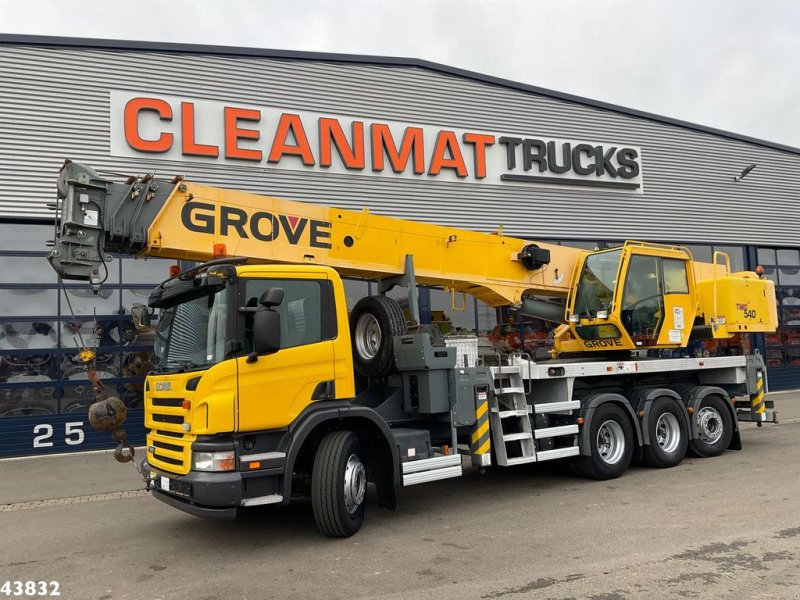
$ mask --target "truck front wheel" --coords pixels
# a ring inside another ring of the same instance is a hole
[[[633,432],[631,424],[626,415],[620,407],[614,404],[607,403],[599,406],[591,417],[590,426],[590,455],[574,457],[573,462],[574,469],[582,476],[593,479],[602,480],[617,478],[627,469],[631,462],[633,454]]]
[[[313,466],[311,484],[312,509],[317,526],[321,532],[330,537],[349,537],[359,530],[364,520],[367,479],[366,469],[361,457],[361,447],[359,439],[355,433],[346,431],[333,431],[324,436],[317,450]]]

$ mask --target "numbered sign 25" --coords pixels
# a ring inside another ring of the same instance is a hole
[[[34,436],[33,443],[33,448],[40,448],[53,447],[54,443],[53,438],[55,434],[54,425],[49,423],[41,423],[33,426],[33,432]],[[63,443],[69,446],[77,446],[83,443],[85,439],[84,429],[84,421],[74,421],[64,423],[63,438]]]
[[[18,456],[106,449],[112,449],[117,445],[107,432],[95,431],[91,426],[86,415],[77,413],[39,415],[5,418],[0,418],[0,457]],[[128,410],[128,417],[125,424],[125,429],[131,442],[136,445],[143,445],[145,436],[143,411],[139,409]]]

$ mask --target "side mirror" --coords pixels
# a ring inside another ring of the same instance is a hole
[[[272,308],[282,303],[284,295],[283,288],[270,288],[264,292],[259,300],[260,308],[253,314],[253,352],[248,358],[248,362],[254,362],[259,355],[265,355],[277,352],[280,348],[281,329],[280,324],[280,314]]]

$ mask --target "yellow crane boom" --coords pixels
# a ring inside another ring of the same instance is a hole
[[[773,331],[778,326],[774,284],[751,272],[731,273],[724,255],[714,257],[714,264],[698,263],[681,247],[630,242],[619,248],[594,252],[504,236],[376,215],[365,209],[359,212],[196,184],[177,177],[168,182],[148,175],[117,184],[98,175],[93,169],[67,161],[59,174],[58,235],[49,259],[61,276],[100,283],[100,266],[111,252],[201,261],[227,256],[245,257],[249,263],[281,263],[331,266],[342,276],[386,280],[406,273],[411,255],[415,282],[469,294],[492,306],[517,306],[523,313],[562,323],[555,337],[555,351],[596,351],[686,347],[692,335],[721,339],[739,333]],[[559,303],[545,302],[533,296],[559,299]]]
[[[582,250],[462,229],[376,215],[367,209],[358,212],[188,183],[176,185],[148,230],[147,245],[142,252],[148,255],[203,261],[225,254],[247,257],[251,262],[267,262],[329,265],[345,276],[378,279],[404,274],[406,255],[413,255],[415,276],[418,283],[440,286],[470,294],[492,306],[519,304],[527,291],[565,298],[569,290],[569,277]],[[527,262],[525,253],[538,255],[539,261],[533,256]]]

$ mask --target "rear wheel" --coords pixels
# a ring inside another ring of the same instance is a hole
[[[694,415],[694,425],[699,437],[690,441],[690,448],[693,454],[702,458],[717,456],[723,453],[730,445],[733,433],[733,419],[724,400],[718,396],[710,395],[703,399],[699,408]]]
[[[317,526],[321,532],[330,537],[348,537],[356,533],[360,528],[364,520],[367,479],[366,468],[362,460],[359,439],[354,432],[336,431],[325,435],[318,448],[314,461],[312,473],[311,488],[312,509]]]
[[[591,454],[587,456],[578,456],[573,459],[573,466],[580,475],[592,479],[605,480],[619,477],[630,465],[633,454],[633,430],[630,422],[622,408],[615,404],[607,403],[597,408],[592,416],[590,424],[590,448]]]
[[[674,401],[664,397],[655,399],[651,405],[648,426],[649,445],[644,447],[644,463],[650,466],[660,468],[668,468],[678,465],[684,458],[688,448],[689,442],[681,407]]]
[[[407,330],[403,312],[397,302],[384,296],[369,296],[358,301],[352,311],[350,317],[350,325],[354,358],[354,366],[357,372],[368,377],[381,377],[389,374],[395,367],[393,341],[394,336],[405,334]]]

